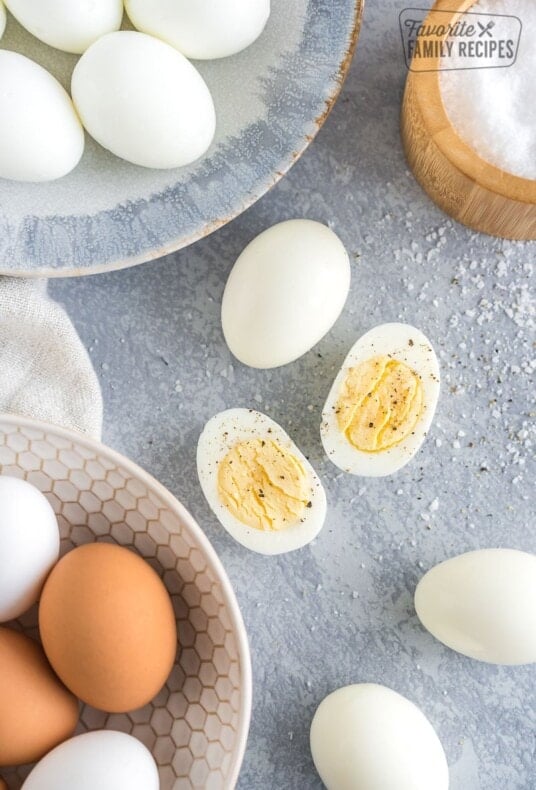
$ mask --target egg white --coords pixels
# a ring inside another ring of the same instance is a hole
[[[385,476],[395,473],[407,464],[422,445],[431,425],[439,397],[440,383],[439,364],[431,343],[422,332],[412,326],[400,323],[390,323],[375,327],[360,338],[350,350],[335,380],[328,396],[322,413],[321,438],[327,455],[334,464],[344,471],[356,475],[375,477]],[[352,446],[338,426],[336,408],[342,388],[351,368],[374,357],[384,355],[388,356],[406,364],[420,376],[423,389],[423,411],[411,435],[395,446],[376,453],[363,452]]]
[[[221,314],[222,328],[227,345],[235,357],[243,364],[260,369],[269,369],[288,364],[309,351],[327,334],[339,317],[347,300],[351,279],[351,268],[348,253],[338,236],[327,226],[319,222],[306,219],[293,219],[281,222],[266,229],[248,244],[235,262],[226,284],[222,300]]]
[[[162,39],[177,49],[188,58],[210,60],[229,56],[238,53],[252,44],[262,34],[270,13],[270,0],[194,0],[126,0],[125,7],[132,24],[139,30]]]
[[[85,141],[83,129],[69,96],[60,83],[45,69],[29,58],[16,52],[0,49],[0,177],[16,181],[43,182],[58,179],[69,173],[78,163],[83,154]]]
[[[431,723],[413,702],[387,687],[372,683],[360,683],[340,688],[325,697],[316,710],[310,729],[310,744],[313,761],[326,788],[341,790],[390,789],[403,790],[449,790],[449,769],[444,749]]]
[[[266,415],[251,409],[237,408],[224,411],[214,416],[206,425],[199,439],[197,450],[197,469],[201,487],[210,507],[222,525],[233,538],[246,548],[265,555],[275,555],[299,549],[310,542],[317,536],[325,521],[327,509],[325,490],[309,462],[282,428]],[[255,439],[265,439],[267,435],[299,460],[306,472],[310,491],[311,507],[307,508],[300,522],[281,531],[261,531],[247,525],[236,519],[221,500],[218,491],[218,466],[229,451],[240,442]]]
[[[85,51],[73,70],[71,84],[73,102],[86,130],[100,145],[127,161],[143,167],[163,169],[185,166],[202,156],[211,144],[216,128],[215,108],[209,88],[195,67],[180,53],[164,42],[143,33],[121,30],[101,37]]]
[[[26,30],[47,45],[72,54],[81,54],[94,42],[104,35],[120,28],[123,15],[123,5],[122,0],[52,0],[6,0],[6,4],[13,15]]]

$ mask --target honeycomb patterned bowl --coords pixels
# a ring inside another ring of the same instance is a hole
[[[251,669],[247,639],[239,608],[226,573],[205,535],[186,509],[159,483],[134,464],[103,445],[63,429],[18,417],[0,415],[0,473],[26,479],[45,494],[59,518],[62,554],[79,545],[94,541],[112,542],[135,549],[160,574],[172,598],[177,620],[181,647],[174,668],[164,688],[150,704],[127,715],[108,714],[82,705],[78,732],[104,728],[120,730],[134,735],[150,749],[159,767],[161,790],[200,788],[207,790],[229,790],[235,786],[245,749],[251,709]],[[18,790],[32,766],[1,771],[11,790]],[[38,638],[36,606],[13,625]]]

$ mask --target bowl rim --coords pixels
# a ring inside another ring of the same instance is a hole
[[[248,738],[251,719],[252,697],[252,674],[251,657],[247,632],[237,598],[227,573],[215,550],[201,527],[183,504],[161,483],[137,464],[103,443],[75,431],[43,421],[8,413],[0,413],[0,425],[5,424],[53,433],[64,439],[83,446],[87,449],[105,456],[125,469],[153,489],[164,502],[190,529],[198,542],[199,547],[212,564],[223,588],[237,642],[240,665],[240,682],[241,698],[238,713],[237,744],[233,752],[233,758],[229,772],[229,788],[234,788],[238,779],[244,756]]]
[[[328,95],[322,102],[324,106],[313,121],[313,129],[302,130],[299,140],[293,149],[287,153],[265,181],[254,188],[244,197],[238,201],[229,214],[215,218],[189,236],[177,236],[164,245],[152,250],[146,250],[142,253],[84,267],[72,267],[58,268],[43,266],[33,269],[21,268],[5,271],[0,267],[0,275],[24,278],[51,278],[87,276],[121,270],[154,261],[185,248],[206,237],[238,217],[272,189],[289,171],[306,150],[325,123],[341,92],[352,62],[361,29],[365,0],[354,0],[353,23],[350,29],[346,48],[331,81]]]
[[[415,95],[427,132],[445,158],[468,178],[476,182],[482,187],[505,198],[529,204],[536,204],[536,181],[515,175],[494,165],[481,157],[477,152],[460,137],[449,117],[442,99],[440,83],[440,56],[430,57],[430,68],[426,71],[412,71],[410,75]],[[436,13],[449,14],[448,21],[454,20],[458,16],[468,11],[478,0],[437,0],[426,18],[426,24],[432,23]],[[438,39],[443,40],[448,37],[448,31]],[[441,22],[446,25],[442,16]]]

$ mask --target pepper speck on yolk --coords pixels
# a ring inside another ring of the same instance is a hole
[[[296,523],[303,515],[306,508],[310,506],[310,490],[305,470],[297,458],[272,440],[252,439],[240,443],[231,449],[220,463],[218,471],[218,491],[221,500],[233,515],[244,524],[262,531],[279,531]]]
[[[423,411],[423,387],[419,376],[414,370],[401,361],[384,356],[369,359],[350,370],[342,388],[336,409],[339,428],[354,447],[362,452],[377,453],[387,450],[402,441],[412,433]]]

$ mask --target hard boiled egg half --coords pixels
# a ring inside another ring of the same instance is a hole
[[[199,439],[197,451],[197,467],[201,487],[211,509],[228,533],[245,547],[262,554],[273,555],[299,549],[314,539],[322,528],[326,515],[326,497],[321,482],[308,461],[283,429],[266,415],[252,409],[236,408],[219,413],[207,423]]]
[[[366,476],[386,476],[399,470],[411,459],[423,443],[431,424],[438,400],[440,384],[439,365],[430,341],[416,328],[402,323],[390,323],[375,327],[358,340],[348,354],[336,378],[328,397],[322,414],[321,437],[326,453],[336,466],[352,474]]]

